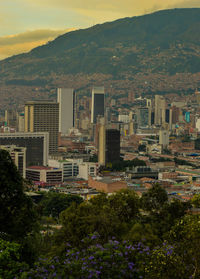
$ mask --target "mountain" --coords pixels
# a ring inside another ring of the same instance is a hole
[[[196,73],[200,72],[200,38],[199,34],[200,26],[200,8],[192,8],[190,9],[181,9],[165,10],[142,16],[121,19],[111,22],[96,25],[90,28],[75,31],[62,35],[45,45],[35,48],[28,53],[15,56],[0,61],[0,79],[8,84],[15,84],[26,83],[27,80],[42,82],[51,75],[52,76],[64,75],[81,73],[84,74],[100,73],[112,75],[114,79],[122,78],[122,76],[133,76],[138,73],[149,74],[159,74],[174,75],[177,73]]]

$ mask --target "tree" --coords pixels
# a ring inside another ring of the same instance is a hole
[[[127,234],[126,239],[130,240],[130,241],[146,243],[145,244],[151,247],[160,242],[159,238],[158,237],[153,230],[153,228],[150,224],[146,223],[148,224],[135,223]]]
[[[168,234],[172,227],[176,224],[177,220],[179,220],[186,214],[187,210],[191,207],[190,202],[183,202],[179,200],[175,199],[170,202],[165,202],[162,206],[159,211],[153,212],[150,213],[148,217],[149,223],[151,223],[151,227],[156,231],[161,240],[168,239]]]
[[[12,240],[21,240],[36,227],[37,215],[33,205],[32,201],[23,191],[23,179],[19,173],[10,156],[8,152],[4,150],[0,150],[0,233],[0,237],[6,238]]]
[[[151,188],[145,193],[144,192],[141,198],[141,205],[144,210],[149,211],[155,212],[160,210],[164,203],[168,201],[168,197],[167,193],[160,185],[156,184]]]
[[[184,261],[184,265],[193,270],[192,275],[190,278],[194,278],[196,279],[200,278],[200,248],[199,250],[200,244],[200,216],[198,215],[186,215],[176,223],[169,233],[168,237],[171,241],[172,242],[176,243],[176,249],[177,253],[181,256],[183,261]]]
[[[41,201],[39,205],[41,206],[42,210],[42,214],[45,216],[51,216],[55,218],[58,218],[60,213],[66,209],[74,202],[78,204],[79,204],[84,201],[83,200],[80,196],[76,195],[68,195],[60,193],[52,192],[48,192],[50,193],[45,194]]]
[[[197,208],[200,208],[200,194],[195,194],[191,200],[192,205]]]
[[[27,266],[26,263],[22,261],[21,257],[21,253],[20,249],[21,249],[20,245],[14,242],[9,242],[2,239],[0,239],[0,278],[9,279],[14,278],[19,271],[24,269],[28,267]]]
[[[114,210],[120,220],[123,221],[128,222],[136,217],[139,213],[139,198],[137,194],[133,191],[132,190],[122,189],[115,194],[108,197],[109,206]]]
[[[141,152],[146,152],[146,145],[142,144],[141,143],[138,147],[138,151]]]
[[[67,209],[60,214],[60,220],[62,227],[60,231],[56,235],[56,244],[61,252],[65,251],[65,243],[67,242],[78,247],[83,247],[82,239],[95,232],[99,232],[98,233],[102,242],[106,241],[113,236],[120,238],[123,233],[127,230],[126,224],[120,221],[114,210],[111,209],[108,204],[104,204],[102,207],[95,205],[93,205],[89,202],[84,202],[79,205],[73,204]]]
[[[57,244],[62,245],[63,241],[64,240],[78,246],[82,245],[81,240],[89,234],[96,232],[98,232],[103,243],[113,236],[119,239],[121,239],[125,236],[132,225],[132,220],[136,219],[139,215],[139,199],[134,191],[126,190],[121,190],[113,195],[109,196],[103,193],[91,199],[90,201],[81,203],[80,205],[73,204],[67,209],[61,213],[60,218],[61,223],[62,227],[56,238]]]

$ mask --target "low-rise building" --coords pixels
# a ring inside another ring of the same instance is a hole
[[[122,189],[127,189],[127,182],[119,179],[113,179],[110,177],[103,177],[93,178],[89,176],[88,181],[88,186],[97,190],[100,191],[107,193],[112,193],[118,191]]]
[[[130,170],[131,169],[127,169],[126,174],[129,178],[133,179],[134,178],[139,178],[146,177],[151,178],[158,179],[158,170],[154,170],[147,166],[138,166],[134,168]]]
[[[39,166],[29,166],[31,167],[26,168],[26,179],[28,179],[34,182],[42,182],[50,184],[57,184],[62,183],[62,169],[55,168],[51,167]]]
[[[57,160],[49,159],[48,163],[50,167],[53,167],[62,169],[63,179],[63,181],[66,181],[67,179],[77,177],[77,176],[79,173],[79,164],[83,162],[83,159],[73,159],[61,160]]]

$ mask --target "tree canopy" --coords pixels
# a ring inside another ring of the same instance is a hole
[[[36,223],[37,219],[37,215],[33,205],[32,201],[29,197],[25,195],[23,187],[23,179],[17,169],[10,156],[8,152],[4,150],[0,150],[0,231],[1,237],[3,237],[16,240],[23,239],[28,233],[32,231]]]

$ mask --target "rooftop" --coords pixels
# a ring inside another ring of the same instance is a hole
[[[27,169],[40,170],[60,170],[57,168],[52,167],[40,166],[31,166],[27,167]]]

